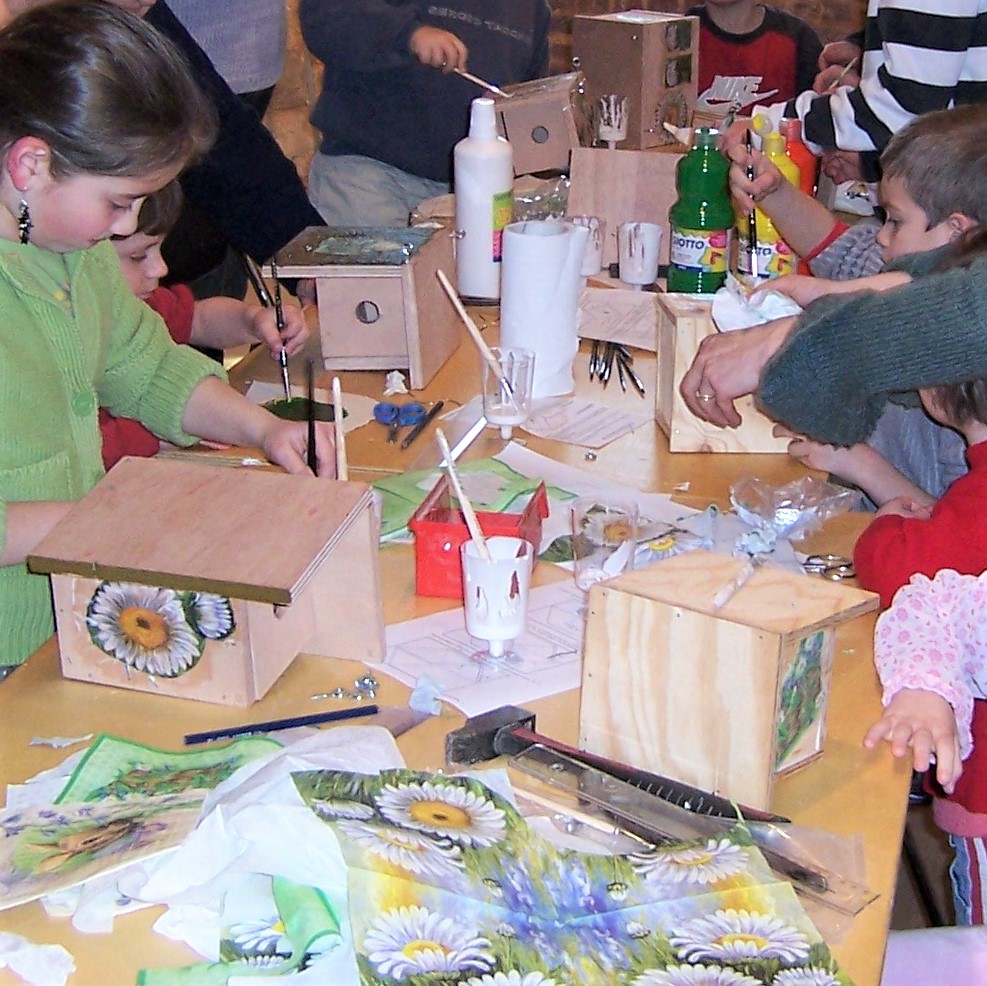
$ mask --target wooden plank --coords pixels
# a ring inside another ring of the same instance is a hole
[[[639,221],[655,223],[667,230],[662,239],[659,263],[668,264],[669,258],[668,213],[677,196],[675,189],[675,169],[682,154],[672,151],[638,151],[580,147],[573,150],[568,212],[573,215],[596,215],[608,223],[603,256],[604,266],[617,260],[617,229],[622,223]]]
[[[184,589],[195,588],[230,596],[282,604],[291,603],[311,577],[313,563],[356,515],[371,508],[369,487],[361,483],[343,483],[277,472],[219,469],[189,461],[128,458],[117,464],[66,516],[34,550],[28,564],[36,572],[69,573]],[[250,539],[243,539],[243,530],[251,531]]]

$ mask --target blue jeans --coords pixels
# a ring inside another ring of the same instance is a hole
[[[309,199],[329,225],[380,226],[403,227],[408,225],[409,215],[422,200],[449,193],[451,187],[446,183],[416,176],[371,158],[355,155],[332,156],[316,153],[311,164],[308,185]]]

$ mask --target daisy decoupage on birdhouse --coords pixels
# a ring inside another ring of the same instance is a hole
[[[789,883],[777,880],[741,823],[712,837],[654,847],[642,843],[638,852],[620,855],[562,849],[534,830],[511,803],[474,776],[421,773],[402,769],[373,776],[333,771],[293,773],[294,783],[309,806],[334,832],[348,867],[348,913],[361,986],[424,986],[436,983],[476,986],[692,986],[850,986],[801,906]]]
[[[299,652],[365,661],[383,657],[383,621],[377,558],[378,528],[368,486],[260,470],[236,469],[182,460],[123,459],[88,493],[37,547],[28,562],[33,571],[51,574],[62,673],[67,677],[131,689],[244,707],[262,697]]]

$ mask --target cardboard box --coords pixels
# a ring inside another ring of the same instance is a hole
[[[573,150],[568,209],[568,215],[593,215],[604,219],[607,225],[603,257],[604,266],[617,261],[617,229],[624,222],[652,222],[664,228],[659,257],[660,265],[669,263],[669,210],[676,200],[675,177],[677,165],[682,155],[674,149],[651,152],[579,147]]]
[[[460,547],[470,536],[462,510],[452,506],[452,498],[448,477],[443,475],[413,515],[408,525],[415,537],[415,590],[418,595],[463,599],[463,586]],[[505,536],[521,538],[533,543],[532,565],[536,563],[538,549],[541,543],[542,522],[550,514],[546,486],[541,482],[521,513],[475,511],[481,530],[486,537]]]
[[[614,95],[627,99],[628,134],[622,149],[645,149],[677,142],[666,130],[663,123],[678,127],[690,126],[697,95],[699,40],[698,18],[643,10],[632,10],[599,15],[578,15],[573,19],[572,34],[573,64],[585,75],[587,103],[594,107],[601,96]]]
[[[32,570],[51,574],[62,672],[66,677],[129,689],[243,707],[261,698],[299,652],[365,661],[379,659],[385,654],[378,558],[379,531],[368,486],[255,469],[234,469],[185,461],[127,458],[118,463],[37,546],[29,561]]]
[[[670,452],[685,452],[786,453],[789,440],[772,436],[774,422],[755,407],[753,397],[740,398],[735,403],[743,422],[737,429],[721,428],[696,417],[686,405],[679,391],[679,384],[690,366],[702,340],[708,335],[717,331],[711,317],[711,301],[709,296],[671,293],[658,294],[658,384],[656,388],[656,421],[668,437]]]
[[[587,117],[582,86],[584,81],[581,73],[572,73],[504,86],[509,97],[494,97],[499,132],[510,142],[513,154],[515,176],[544,171],[569,171],[571,150],[580,145],[582,133],[587,144],[592,141],[591,122]]]
[[[580,747],[686,782],[758,808],[768,808],[774,778],[812,760],[822,752],[835,630],[840,623],[878,609],[878,596],[862,590],[764,565],[717,611],[711,600],[742,568],[744,561],[700,551],[682,554],[593,587],[589,597],[580,711]]]
[[[323,362],[326,370],[408,370],[411,389],[423,389],[462,341],[459,318],[434,274],[441,268],[454,280],[455,272],[451,230],[422,227],[394,228],[361,227],[309,227],[275,256],[281,277],[315,278]]]

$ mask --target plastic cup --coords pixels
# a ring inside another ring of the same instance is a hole
[[[633,568],[638,528],[638,513],[636,504],[602,496],[578,498],[570,503],[575,582],[580,589],[587,590],[596,583],[605,581]]]

